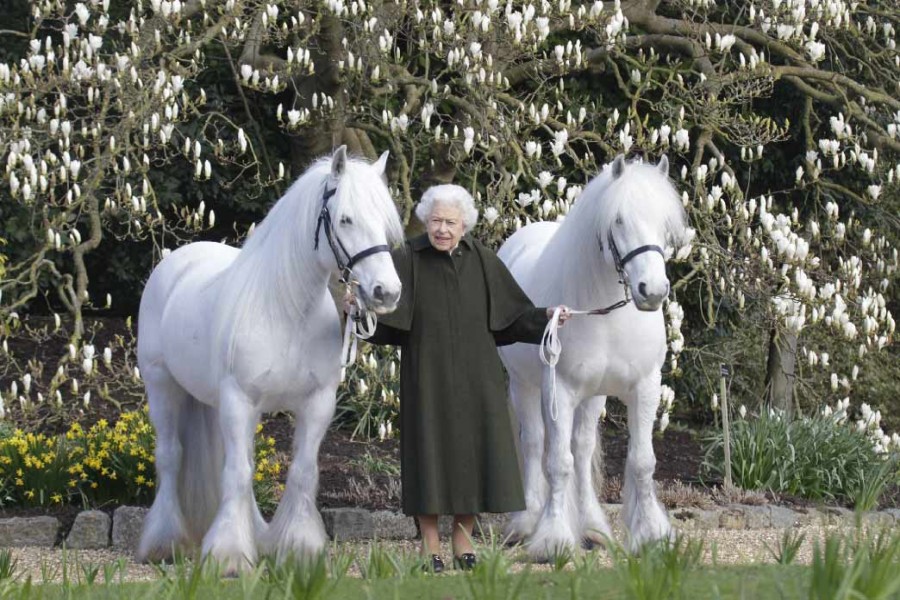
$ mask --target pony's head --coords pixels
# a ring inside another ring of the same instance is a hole
[[[326,268],[339,270],[343,279],[355,285],[357,296],[369,310],[382,314],[394,310],[400,297],[401,285],[389,253],[390,246],[402,241],[403,229],[384,176],[388,152],[384,152],[374,164],[348,157],[345,145],[336,150],[331,158],[322,160],[320,166],[328,169],[321,192],[316,231],[317,258]]]
[[[669,294],[669,281],[666,274],[665,263],[667,247],[680,245],[686,230],[686,219],[679,196],[668,177],[668,160],[665,155],[657,165],[626,161],[620,154],[610,165],[605,166],[601,177],[604,181],[601,192],[604,201],[599,204],[598,241],[606,259],[613,264],[630,292],[636,307],[644,311],[656,311]]]

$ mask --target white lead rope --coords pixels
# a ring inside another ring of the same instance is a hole
[[[562,351],[562,346],[558,332],[560,325],[559,317],[562,311],[562,307],[557,307],[545,328],[539,349],[539,356],[542,363],[550,368],[550,413],[551,419],[555,422],[558,417],[558,405],[556,395],[556,366]],[[628,301],[617,303],[604,309],[584,310],[568,310],[569,316],[580,315],[601,315],[606,314],[624,305]]]
[[[346,368],[354,363],[357,357],[358,339],[370,339],[375,333],[377,326],[377,318],[375,313],[365,309],[357,299],[356,304],[351,313],[347,314],[345,324],[341,356],[341,381],[344,380]]]
[[[542,363],[550,368],[551,383],[550,395],[550,413],[551,419],[555,422],[558,416],[558,406],[556,396],[556,365],[562,350],[562,346],[558,336],[559,323],[559,319],[562,309],[558,306],[554,311],[552,316],[545,328],[539,349],[539,355]]]

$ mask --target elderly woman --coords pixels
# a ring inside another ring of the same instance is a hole
[[[476,561],[470,539],[477,512],[512,512],[526,508],[503,374],[495,346],[518,342],[539,343],[553,308],[535,308],[496,255],[468,234],[479,216],[470,193],[458,185],[441,185],[427,189],[415,214],[425,225],[428,233],[412,239],[392,254],[404,288],[397,311],[382,317],[371,343],[401,346],[401,400],[400,421],[403,512],[418,517],[426,566],[438,573],[444,566],[439,554],[438,515],[453,514],[452,546],[456,568],[471,569]],[[561,322],[569,316],[564,306]]]

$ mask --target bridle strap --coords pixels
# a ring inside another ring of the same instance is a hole
[[[324,228],[325,235],[331,249],[340,273],[340,281],[348,285],[352,280],[352,267],[367,257],[380,252],[390,252],[389,245],[377,245],[361,251],[354,255],[350,255],[336,234],[328,206],[328,200],[336,194],[337,187],[323,191],[322,205],[317,222],[314,240],[314,249],[318,250],[320,230]]]
[[[390,249],[388,245],[377,245],[362,251],[351,257],[346,266],[347,269],[352,269],[353,266],[370,255],[382,252],[390,252]]]
[[[656,252],[665,257],[663,249],[656,245],[645,245],[634,249],[627,254],[622,258],[620,263],[622,267],[628,262],[640,254],[651,251]]]

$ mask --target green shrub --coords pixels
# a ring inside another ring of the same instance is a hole
[[[754,418],[739,418],[733,422],[731,436],[731,462],[733,481],[739,488],[763,490],[794,495],[814,500],[851,503],[862,509],[869,509],[876,505],[886,485],[897,478],[896,455],[878,452],[870,434],[846,423],[846,415],[840,413],[833,415],[819,415],[788,420],[777,414],[764,414]],[[707,448],[703,466],[706,474],[724,475],[724,444],[722,432],[706,438]]]
[[[353,429],[353,436],[369,440],[378,438],[383,439],[392,437],[398,433],[399,399],[399,351],[392,348],[369,347],[360,347],[360,354],[355,363],[348,368],[344,382],[339,390],[337,412],[335,421],[343,427]]]

